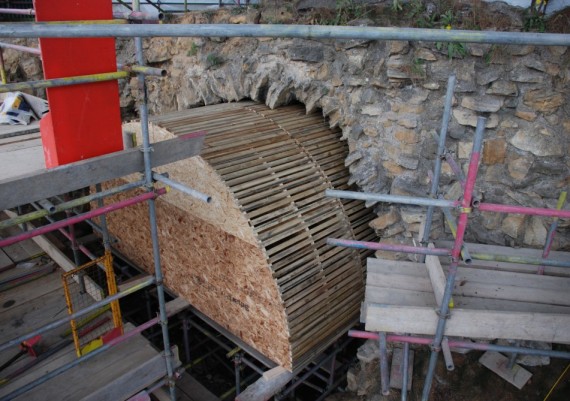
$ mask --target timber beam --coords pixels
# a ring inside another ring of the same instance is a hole
[[[20,205],[44,199],[120,177],[143,171],[144,167],[143,153],[140,147],[125,150],[68,164],[51,169],[46,169],[6,179],[0,181],[0,191],[3,195],[0,199],[0,210],[8,209]],[[199,155],[203,146],[205,131],[183,135],[176,138],[152,144],[152,164],[153,168],[191,157]]]

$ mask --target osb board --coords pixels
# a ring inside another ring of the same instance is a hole
[[[288,369],[292,368],[287,325],[279,293],[260,249],[221,230],[217,227],[160,199],[157,202],[157,214],[162,264],[166,286],[185,298],[195,307],[271,359]],[[140,204],[108,214],[109,231],[119,239],[118,249],[149,272],[154,272],[147,204]],[[126,198],[123,193],[113,201]]]
[[[177,181],[189,187],[209,195],[216,194],[212,198],[212,202],[208,204],[176,191],[172,191],[163,197],[163,200],[188,212],[251,244],[257,244],[257,240],[248,225],[247,221],[240,210],[233,196],[215,171],[199,156],[186,159],[160,167],[154,170],[160,173],[168,172],[171,178],[176,177]],[[166,130],[150,123],[149,131],[151,143],[174,138],[175,136]],[[127,123],[123,125],[123,132],[131,132],[136,134],[138,145],[142,142],[140,123]],[[132,175],[126,178],[129,182],[140,178],[140,176]]]
[[[296,369],[317,351],[334,342],[357,317],[364,290],[362,255],[355,249],[329,247],[326,243],[328,236],[373,241],[375,236],[367,223],[375,216],[359,201],[343,201],[323,196],[326,188],[348,189],[349,172],[344,166],[347,145],[341,141],[339,130],[331,130],[320,115],[305,116],[303,107],[292,106],[277,110],[246,102],[211,106],[153,117],[150,130],[152,141],[201,130],[208,131],[202,156],[178,162],[164,168],[173,179],[213,196],[214,204],[206,205],[174,191],[159,199],[156,206],[167,222],[161,222],[161,246],[167,278],[177,281],[168,285],[211,318],[284,367]],[[128,237],[138,235],[135,229],[112,227],[112,233],[123,241],[124,252],[140,264],[150,267],[152,259],[150,253],[140,254],[135,241]],[[138,224],[128,211],[117,212],[123,225],[134,227]],[[236,310],[231,297],[247,306],[249,314]],[[125,125],[127,131],[141,133],[138,123]],[[189,265],[201,274],[200,278],[187,271]],[[227,259],[211,249],[224,249]],[[260,271],[268,275],[259,278]]]

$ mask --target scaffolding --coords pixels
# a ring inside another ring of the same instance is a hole
[[[144,96],[138,107],[143,130],[142,149],[131,149],[11,180],[0,182],[0,191],[4,195],[0,201],[1,210],[33,202],[143,170],[144,178],[138,182],[104,191],[57,205],[56,210],[62,211],[135,188],[143,188],[146,192],[123,201],[95,208],[89,212],[69,217],[0,241],[0,247],[55,230],[63,230],[80,251],[85,251],[73,241],[73,225],[140,202],[148,202],[155,272],[154,277],[146,277],[130,287],[23,336],[12,339],[0,345],[0,352],[49,330],[79,318],[144,288],[156,286],[159,308],[159,316],[66,365],[21,388],[4,398],[9,399],[22,394],[55,376],[157,324],[161,326],[167,372],[166,384],[170,387],[170,399],[176,400],[174,381],[176,374],[173,367],[168,328],[168,311],[166,306],[157,232],[155,199],[167,192],[165,188],[155,188],[155,181],[168,182],[152,171],[154,167],[199,154],[204,132],[150,145],[149,141],[146,74],[153,73],[144,63],[142,37],[277,37],[343,40],[347,39],[432,41],[447,42],[548,45],[570,46],[570,35],[502,32],[491,32],[392,28],[258,25],[162,25],[92,24],[59,24],[26,23],[15,25],[0,25],[0,38],[33,38],[130,37],[135,38],[137,66],[127,67],[127,72],[136,72]],[[570,211],[489,204],[472,198],[485,123],[484,117],[478,120],[475,141],[461,201],[448,201],[435,198],[441,166],[440,159],[445,157],[444,148],[449,112],[441,132],[431,197],[427,199],[374,194],[328,191],[329,196],[416,205],[432,207],[456,208],[460,212],[453,249],[408,247],[345,241],[341,239],[330,239],[329,244],[360,248],[392,250],[429,255],[451,256],[452,263],[440,309],[436,335],[433,339],[352,331],[352,336],[380,339],[383,377],[387,366],[386,341],[396,341],[431,345],[432,351],[422,399],[428,399],[435,366],[441,348],[455,275],[461,254],[468,255],[462,245],[468,217],[474,208],[481,210],[569,218]],[[467,348],[494,349],[501,351],[570,358],[569,352],[533,350],[521,347],[508,347],[448,341],[450,345]],[[100,80],[101,77],[73,77],[66,81],[21,84],[15,88],[51,87]],[[48,217],[53,213],[41,208],[36,212],[14,218],[2,223],[2,227],[29,222],[40,217]],[[515,259],[542,266],[558,266],[569,267],[570,263],[549,260],[546,249],[543,258],[531,259],[520,257]],[[106,248],[110,243],[103,217],[101,227]],[[133,1],[132,12],[140,12],[140,1]],[[126,76],[113,72],[107,79],[118,79]],[[382,388],[387,391],[387,381],[382,379]],[[0,91],[8,91],[10,87],[2,85]],[[191,189],[186,188],[184,192],[196,195]],[[200,193],[199,198],[207,200],[208,196]]]
[[[451,257],[451,261],[442,294],[435,294],[439,305],[436,311],[438,318],[434,337],[430,338],[407,335],[390,335],[385,332],[378,333],[355,330],[348,332],[351,337],[373,339],[379,342],[380,356],[381,388],[383,395],[389,395],[387,342],[404,343],[404,356],[400,371],[402,376],[402,386],[401,399],[405,401],[407,397],[408,369],[408,360],[409,344],[420,344],[427,345],[432,349],[422,394],[422,401],[428,401],[439,353],[443,351],[448,366],[454,366],[449,351],[450,347],[511,353],[511,360],[513,364],[517,354],[539,355],[559,358],[570,359],[570,352],[534,349],[526,347],[475,343],[467,341],[448,340],[445,336],[446,323],[453,314],[452,308],[453,302],[452,297],[458,266],[461,260],[468,265],[475,259],[515,262],[536,265],[536,274],[543,275],[545,266],[570,267],[570,260],[560,261],[547,259],[551,248],[558,218],[570,218],[570,210],[562,210],[566,197],[566,191],[562,191],[556,208],[551,209],[486,203],[474,196],[474,192],[482,147],[486,121],[485,117],[478,117],[476,129],[466,178],[446,149],[445,145],[455,82],[455,76],[451,76],[448,81],[448,85],[435,165],[429,197],[425,198],[342,191],[327,191],[328,196],[351,199],[421,206],[428,206],[423,231],[420,227],[420,247],[382,243],[370,243],[331,238],[327,239],[330,245],[367,249],[401,252],[421,255],[423,261],[426,255]],[[551,217],[555,218],[550,227],[542,253],[542,258],[532,258],[521,256],[513,257],[469,252],[463,241],[467,227],[469,215],[475,210]],[[444,215],[455,239],[452,249],[428,247],[430,231],[435,207],[439,207],[446,211]],[[445,200],[438,196],[438,189],[443,159],[449,163],[463,189],[463,193],[460,200]],[[454,208],[459,214],[457,222],[450,212]]]

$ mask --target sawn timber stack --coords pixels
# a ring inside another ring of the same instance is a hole
[[[170,178],[212,196],[212,203],[206,204],[174,190],[157,200],[157,207],[161,257],[167,287],[190,302],[193,306],[270,359],[287,369],[297,370],[306,365],[357,321],[364,291],[364,261],[368,254],[352,249],[327,246],[327,237],[375,240],[375,234],[368,224],[375,216],[361,201],[344,201],[323,196],[326,189],[349,189],[349,171],[344,165],[348,146],[340,139],[340,129],[331,129],[320,114],[305,115],[304,106],[289,106],[275,110],[250,102],[210,106],[177,112],[151,118],[150,134],[152,143],[199,130],[208,131],[202,155],[165,166],[158,172],[168,172]],[[149,271],[154,270],[149,231],[143,228],[149,219],[146,204],[111,213],[108,217],[110,233],[119,239],[118,248],[135,262]],[[124,130],[140,134],[140,123],[126,123]]]

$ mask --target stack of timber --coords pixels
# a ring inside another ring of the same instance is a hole
[[[570,343],[570,272],[567,268],[547,267],[544,275],[536,274],[538,266],[474,260],[472,266],[459,265],[453,292],[453,307],[446,325],[446,335],[489,339],[511,339],[541,341],[557,343]],[[442,293],[448,268],[449,258],[428,256],[425,263],[376,259],[368,259],[365,301],[362,309],[361,320],[366,323],[366,330],[430,335],[434,335],[438,317],[436,310]],[[490,254],[511,255],[515,253],[540,259],[541,250],[518,250],[502,247],[467,244],[469,251]],[[570,254],[563,252],[551,252],[550,259],[569,260]],[[436,246],[447,246],[451,244],[439,242]]]
[[[206,204],[173,190],[157,200],[157,208],[161,253],[166,285],[200,311],[268,358],[289,370],[299,370],[333,342],[357,321],[364,292],[364,261],[370,252],[328,246],[325,239],[333,237],[370,241],[377,239],[367,223],[375,217],[360,201],[344,201],[323,196],[326,189],[350,189],[348,169],[343,165],[348,151],[338,129],[331,129],[319,114],[306,115],[304,107],[296,105],[273,110],[251,102],[211,106],[172,113],[152,118],[150,130],[152,143],[200,130],[208,131],[201,156],[173,163],[157,170],[167,172],[170,178],[212,196],[213,202]],[[135,262],[150,271],[154,268],[148,229],[148,211],[144,204],[110,214],[108,218],[111,233],[120,240],[118,248]],[[127,123],[124,131],[140,134],[140,123]]]

